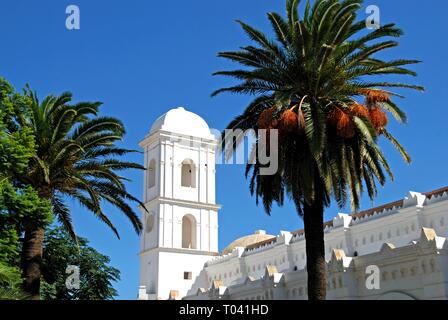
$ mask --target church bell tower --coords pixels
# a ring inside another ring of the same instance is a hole
[[[139,299],[179,299],[186,295],[203,268],[204,264],[218,254],[218,211],[220,207],[215,203],[215,152],[217,141],[204,120],[199,116],[180,107],[169,111],[154,122],[149,133],[140,144],[144,151],[145,174],[143,195],[145,208],[141,208],[143,228],[140,246],[140,280]]]

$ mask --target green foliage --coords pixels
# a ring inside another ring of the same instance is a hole
[[[329,206],[331,197],[335,199],[340,207],[344,207],[349,197],[353,211],[358,210],[360,196],[366,188],[369,198],[375,198],[377,190],[376,183],[384,185],[387,177],[394,179],[389,165],[378,144],[379,137],[384,137],[392,142],[407,163],[411,158],[394,137],[386,130],[375,132],[370,121],[364,118],[353,116],[354,136],[346,137],[337,136],[327,124],[327,119],[336,108],[348,113],[351,105],[356,104],[363,91],[390,88],[405,88],[424,90],[421,86],[378,80],[377,76],[402,75],[416,76],[415,72],[404,67],[420,61],[400,59],[388,61],[379,59],[376,55],[400,44],[393,39],[402,36],[402,31],[393,24],[386,24],[375,30],[366,30],[365,18],[357,19],[357,12],[362,6],[363,0],[325,0],[307,1],[303,17],[298,13],[299,0],[286,0],[286,18],[276,13],[269,13],[268,17],[276,37],[272,40],[260,31],[240,21],[241,28],[255,44],[246,46],[237,51],[221,52],[219,56],[237,63],[243,67],[237,70],[216,72],[215,74],[232,77],[240,82],[236,85],[215,91],[213,95],[225,92],[253,95],[254,99],[245,110],[228,125],[226,129],[259,130],[257,122],[262,112],[275,105],[277,119],[286,109],[299,108],[304,116],[305,134],[287,135],[279,146],[279,169],[276,175],[264,176],[259,174],[261,164],[247,165],[247,175],[251,174],[250,190],[263,200],[265,210],[269,213],[274,202],[282,205],[286,194],[293,199],[299,213],[303,213],[304,204],[313,204],[318,184],[323,186],[323,204]],[[384,101],[381,106],[401,122],[406,122],[406,114],[391,101]],[[241,140],[225,148],[233,149]],[[402,97],[396,93],[387,92],[390,96]]]
[[[120,279],[120,272],[109,265],[110,261],[109,257],[101,254],[88,245],[88,241],[83,238],[78,238],[78,245],[73,240],[67,232],[61,228],[54,228],[46,233],[44,245],[44,251],[42,271],[44,280],[41,289],[41,298],[49,300],[101,300],[112,299],[118,295],[112,284]],[[66,268],[70,265],[80,266],[80,289],[67,289],[65,282],[67,277]]]
[[[15,225],[13,225],[8,222],[4,221],[6,217],[0,214],[0,262],[7,262],[12,263],[18,260],[19,256],[19,238],[17,230],[15,229]]]
[[[34,139],[31,128],[25,126],[20,128],[18,124],[19,118],[27,114],[30,101],[28,98],[15,92],[12,86],[4,79],[0,77],[0,180],[8,176],[13,172],[19,172],[25,168],[29,159],[33,154],[35,150]]]
[[[25,294],[21,291],[20,286],[22,280],[20,276],[20,269],[16,267],[11,267],[0,261],[0,300],[21,300],[26,298]]]
[[[21,279],[17,269],[13,267],[6,266],[6,265],[0,262],[0,283],[8,282],[10,284],[16,284],[20,283]]]
[[[29,116],[30,99],[24,95],[16,93],[11,85],[5,80],[0,77],[0,299],[24,299],[25,297],[20,288],[21,281],[19,265],[20,247],[19,237],[27,223],[36,226],[44,226],[51,223],[52,218],[50,201],[42,200],[31,186],[25,186],[17,183],[15,175],[24,171],[35,151],[34,137],[31,128],[27,126],[21,126],[20,123],[24,117]]]
[[[0,239],[2,234],[3,228],[5,232],[11,232],[11,227],[14,226],[17,231],[23,231],[27,224],[40,227],[44,227],[50,224],[53,220],[51,209],[51,204],[49,200],[40,198],[36,191],[30,186],[20,188],[15,188],[9,183],[6,181],[0,184]]]

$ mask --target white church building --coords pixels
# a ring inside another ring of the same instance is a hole
[[[139,300],[173,299],[202,300],[234,299],[243,300],[291,299],[298,300],[307,299],[307,283],[304,230],[290,231],[280,231],[279,235],[269,235],[261,230],[236,240],[222,251],[218,250],[218,212],[220,208],[215,199],[215,154],[217,142],[206,122],[199,116],[182,108],[177,108],[169,111],[154,122],[149,133],[140,144],[144,151],[145,170],[144,187],[144,201],[146,209],[141,208],[144,230],[141,235]],[[351,215],[340,213],[324,225],[327,263],[327,299],[448,299],[448,187],[425,193],[411,192],[403,199]],[[369,285],[371,278],[376,272],[377,278],[374,285]]]

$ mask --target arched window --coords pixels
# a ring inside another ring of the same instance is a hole
[[[191,215],[185,215],[182,219],[182,248],[195,249],[196,249],[196,222],[195,218]]]
[[[182,162],[181,169],[181,186],[186,187],[194,188],[196,187],[196,183],[195,179],[196,177],[194,161],[187,159]]]
[[[155,186],[156,179],[155,175],[156,171],[156,163],[154,159],[152,159],[149,164],[148,171],[148,188],[151,188]]]

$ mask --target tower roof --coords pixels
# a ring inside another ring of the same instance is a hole
[[[209,127],[205,120],[196,114],[186,110],[182,107],[178,107],[170,110],[166,113],[159,117],[152,125],[150,130],[150,134],[154,133],[160,130],[167,131],[179,134],[213,140],[215,139],[211,132]]]
[[[239,247],[247,248],[247,247],[265,240],[271,240],[276,238],[275,236],[266,234],[264,231],[260,230],[258,231],[257,231],[253,234],[242,237],[234,241],[228,246],[223,250],[222,254],[227,254],[232,252],[234,248]]]

